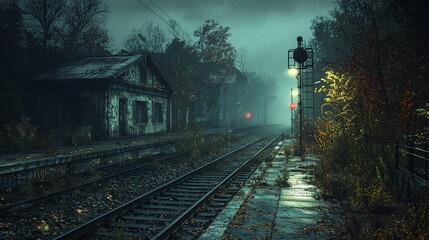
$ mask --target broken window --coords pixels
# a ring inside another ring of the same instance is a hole
[[[161,123],[163,122],[162,105],[161,103],[155,103],[154,106],[153,115],[154,113],[154,122],[157,123]]]
[[[143,101],[136,101],[135,106],[135,123],[147,123],[148,121],[148,113],[147,102]]]

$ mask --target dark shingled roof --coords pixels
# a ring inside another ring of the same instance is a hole
[[[120,75],[125,72],[128,66],[140,60],[145,55],[139,54],[138,55],[122,56],[92,57],[88,57],[82,58],[64,65],[58,68],[49,71],[36,78],[42,80],[52,80],[56,79],[60,80],[73,79],[107,79],[116,77]]]

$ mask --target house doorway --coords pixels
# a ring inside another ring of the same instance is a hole
[[[125,98],[121,98],[120,100],[119,98],[119,135],[122,136],[126,136],[127,134],[127,101]]]

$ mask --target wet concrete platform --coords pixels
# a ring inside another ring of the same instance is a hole
[[[286,140],[278,146],[279,150],[271,164],[263,164],[248,182],[239,195],[234,198],[200,238],[201,239],[291,239],[335,239],[334,230],[338,217],[330,211],[333,207],[330,202],[321,200],[319,190],[312,184],[313,174],[313,168],[317,161],[316,157],[307,157],[303,160],[295,155],[286,160],[283,149],[292,143]],[[287,175],[290,187],[284,187],[278,182],[285,171]]]

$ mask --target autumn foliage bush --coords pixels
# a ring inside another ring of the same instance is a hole
[[[62,134],[58,129],[54,129],[47,131],[40,131],[38,127],[32,123],[30,117],[25,117],[18,121],[13,121],[9,124],[5,124],[2,132],[0,132],[0,144],[2,148],[0,150],[4,152],[21,153],[26,153],[35,150],[41,150],[47,156],[54,156],[57,154],[57,150]]]
[[[186,127],[184,133],[183,137],[177,142],[176,148],[181,152],[188,152],[189,150],[190,157],[193,162],[197,162],[202,155],[204,151],[207,147],[207,142],[204,137],[202,130],[198,127]]]
[[[378,239],[429,239],[429,200],[428,196],[424,197],[418,202],[410,204],[409,205],[406,212],[402,219],[398,219],[398,220],[388,225],[387,227],[375,230],[375,232],[369,235],[375,236]]]
[[[427,44],[428,34],[425,24],[429,7],[426,1],[414,1],[410,2],[395,0],[338,0],[335,9],[327,16],[316,18],[313,22],[312,28],[314,37],[311,41],[316,53],[315,58],[318,73],[322,81],[318,88],[324,97],[323,116],[316,124],[315,138],[320,156],[319,165],[316,170],[316,180],[324,193],[345,203],[350,211],[351,227],[347,233],[354,239],[429,239],[429,220],[428,203],[408,206],[402,202],[404,194],[401,181],[395,181],[395,159],[400,166],[409,166],[403,160],[404,156],[398,154],[396,159],[394,144],[385,144],[398,142],[406,145],[410,143],[427,144],[429,134],[429,84],[428,63],[429,49]],[[409,211],[406,216],[401,215],[402,208]],[[422,191],[416,191],[420,196]]]
[[[319,183],[323,191],[327,194],[339,200],[347,200],[355,207],[364,210],[372,211],[380,205],[387,204],[392,200],[393,190],[389,187],[393,184],[392,174],[394,163],[390,154],[378,144],[370,141],[363,133],[370,130],[366,129],[368,125],[355,116],[356,106],[354,106],[354,92],[350,85],[351,77],[344,74],[343,75],[329,71],[323,80],[329,87],[322,89],[326,94],[325,104],[330,107],[330,111],[326,113],[326,117],[321,119],[317,123],[317,130],[315,135],[315,139],[321,155],[321,157],[316,174]]]
[[[6,150],[11,151],[20,151],[27,152],[31,150],[35,146],[38,135],[38,128],[32,124],[30,118],[23,118],[19,121],[14,121],[10,124],[4,124],[4,131],[2,134],[2,145],[6,147]]]

